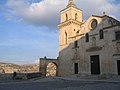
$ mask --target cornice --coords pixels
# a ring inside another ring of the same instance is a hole
[[[73,19],[70,19],[66,21],[61,23],[58,25],[58,29],[60,29],[64,27],[73,23],[74,24],[80,25],[84,23],[77,21]]]
[[[66,10],[70,10],[68,9],[73,8],[77,10],[82,11],[82,10],[76,7],[77,8],[73,7],[71,7],[63,9],[59,12],[62,12]]]

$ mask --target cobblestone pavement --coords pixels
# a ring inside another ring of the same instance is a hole
[[[65,79],[59,78],[47,78],[38,80],[33,81],[35,80],[31,81],[17,82],[4,83],[0,83],[0,90],[120,90],[120,82],[105,81],[101,81],[97,80],[98,81],[93,80],[95,81],[89,80],[90,81],[78,80],[70,80],[63,78]]]

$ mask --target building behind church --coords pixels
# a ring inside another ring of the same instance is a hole
[[[69,0],[68,4],[65,9],[61,10],[60,15],[60,24],[58,25],[59,31],[59,47],[58,74],[60,76],[65,76],[77,74],[97,75],[111,75],[109,74],[116,75],[120,75],[120,22],[114,18],[104,14],[105,15],[99,16],[93,15],[90,17],[85,21],[83,21],[82,13],[83,13],[81,9],[77,8],[73,1],[74,0]]]

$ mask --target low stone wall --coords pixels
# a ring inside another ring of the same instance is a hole
[[[43,76],[42,75],[42,73],[40,72],[37,72],[33,73],[17,73],[14,79],[15,80],[25,80],[35,78]],[[9,73],[11,74],[0,74],[0,81],[5,80],[13,80],[13,73]]]
[[[12,80],[12,78],[13,74],[0,74],[0,80]]]
[[[42,73],[41,72],[37,72],[35,73],[27,73],[26,75],[27,79],[35,78],[43,76],[42,75]]]
[[[15,78],[16,79],[30,79],[40,77],[42,76],[42,73],[40,72],[37,72],[33,73],[17,73],[17,74]]]

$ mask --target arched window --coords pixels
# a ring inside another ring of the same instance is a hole
[[[86,42],[89,42],[89,35],[90,34],[86,33]]]
[[[78,41],[75,41],[74,43],[74,47],[77,48],[78,46]]]
[[[65,44],[67,44],[67,32],[65,32]]]
[[[68,20],[68,15],[66,13],[66,20]]]
[[[100,39],[104,39],[104,33],[102,29],[101,31],[100,29],[99,34]]]
[[[78,16],[76,12],[75,16],[75,20],[77,20]]]
[[[115,36],[116,40],[120,40],[120,31],[116,31],[115,34]]]
[[[76,35],[79,35],[80,30],[79,29],[76,33]]]

